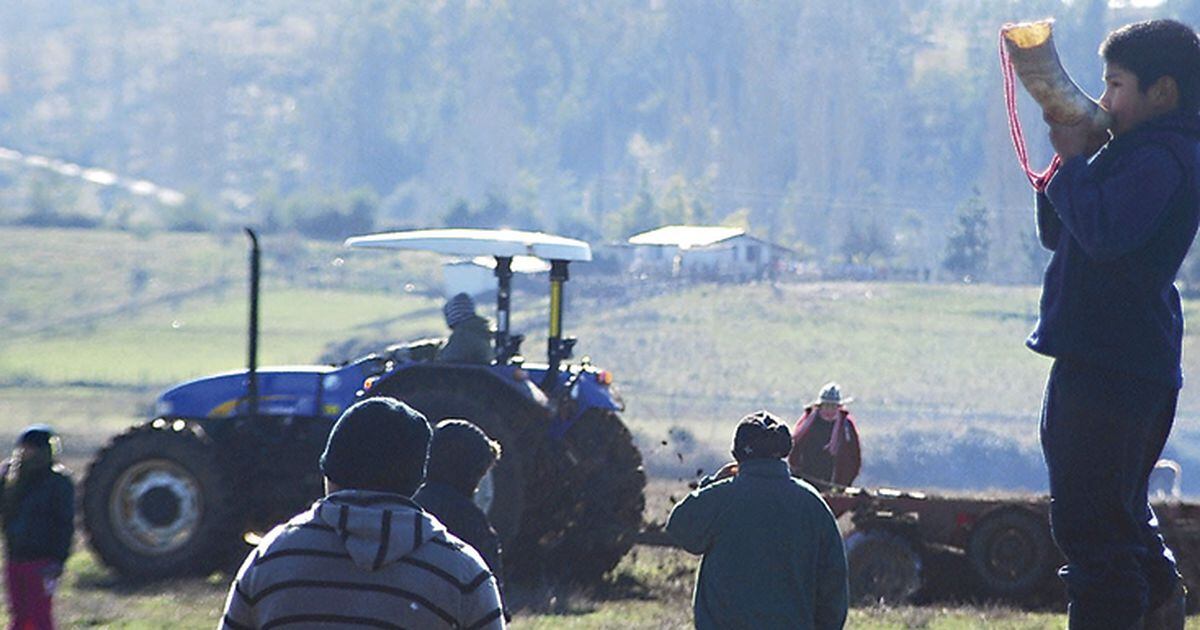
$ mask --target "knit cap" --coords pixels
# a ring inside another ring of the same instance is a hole
[[[774,459],[787,457],[792,445],[790,432],[786,426],[778,421],[776,417],[763,409],[743,417],[739,423],[734,435],[732,453],[737,462],[755,459]]]
[[[375,397],[358,402],[346,410],[335,424],[329,436],[325,450],[320,459],[320,466],[324,476],[344,489],[358,489],[397,493],[410,496],[424,480],[431,431],[425,416],[399,400],[386,397]]]
[[[455,295],[444,305],[443,310],[446,322],[449,327],[453,328],[462,322],[472,318],[476,315],[474,302],[470,295],[464,292]]]

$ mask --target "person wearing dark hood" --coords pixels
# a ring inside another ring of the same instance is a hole
[[[458,293],[448,300],[443,309],[446,324],[452,330],[449,338],[438,354],[437,360],[443,362],[488,364],[495,358],[495,352],[492,345],[493,335],[488,320],[477,314],[474,300],[466,293]]]
[[[414,496],[414,500],[439,520],[448,530],[478,551],[498,578],[503,575],[500,540],[484,512],[473,500],[482,479],[500,458],[502,450],[500,445],[475,424],[462,419],[447,419],[438,423],[433,433],[425,482]]]
[[[496,580],[479,553],[451,533],[410,498],[424,479],[431,431],[425,417],[397,399],[378,397],[360,401],[345,411],[333,427],[320,463],[328,493],[308,510],[273,529],[247,557],[230,589],[220,627],[233,630],[282,626],[309,627],[504,628],[504,619]]]
[[[811,485],[790,475],[786,461],[792,443],[789,429],[768,412],[760,411],[742,418],[735,431],[731,462],[702,480],[698,488],[673,507],[665,530],[688,552],[702,555],[693,595],[694,624],[698,629],[727,628],[765,629],[776,628],[828,630],[844,627],[849,600],[846,556],[836,520],[826,503]]]
[[[1154,20],[1127,25],[1112,32],[1102,44],[1105,90],[1098,103],[1113,118],[1109,133],[1086,124],[1051,124],[1050,138],[1062,164],[1036,202],[1038,237],[1052,255],[1045,272],[1038,323],[1026,342],[1032,350],[1054,358],[1043,400],[1040,436],[1049,479],[1051,531],[1067,562],[1059,573],[1066,585],[1070,628],[1184,628],[1185,592],[1171,550],[1166,547],[1147,499],[1148,479],[1171,431],[1182,381],[1181,350],[1184,326],[1181,299],[1173,281],[1196,235],[1200,212],[1200,41],[1191,27],[1172,20]]]
[[[6,582],[11,616],[10,629],[53,629],[52,598],[70,551],[74,532],[74,486],[67,472],[54,461],[59,442],[57,435],[49,425],[39,424],[25,428],[17,438],[13,455],[0,466],[0,515],[3,525],[6,553]]]

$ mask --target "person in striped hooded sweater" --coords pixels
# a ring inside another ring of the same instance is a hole
[[[410,498],[424,478],[431,431],[425,417],[399,400],[379,397],[361,401],[345,411],[334,426],[320,462],[328,493],[306,511],[273,529],[244,561],[230,589],[220,627],[231,630],[286,627],[459,628],[503,628],[505,623],[496,579],[478,552],[455,536]]]

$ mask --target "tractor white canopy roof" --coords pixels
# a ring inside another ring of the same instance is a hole
[[[551,264],[542,259],[529,256],[516,256],[512,258],[511,269],[514,273],[535,274],[547,272],[551,270]],[[498,264],[493,256],[477,256],[470,261],[471,264],[488,269],[495,269]]]
[[[546,260],[588,261],[592,259],[590,246],[584,241],[542,233],[511,230],[466,229],[433,229],[382,233],[351,237],[345,241],[345,246],[357,248],[420,250],[456,256],[478,256],[483,255],[501,257],[530,256]]]

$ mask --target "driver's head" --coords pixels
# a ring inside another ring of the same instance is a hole
[[[386,397],[374,397],[359,402],[347,409],[336,422],[329,436],[325,450],[320,459],[320,467],[325,477],[339,488],[379,491],[411,496],[424,480],[429,449],[431,430],[425,416],[397,399]]]
[[[463,292],[455,295],[447,301],[443,308],[444,317],[447,325],[452,328],[463,322],[476,316],[475,307],[475,303],[469,294]]]
[[[478,426],[466,420],[458,419],[445,419],[437,424],[432,437],[426,481],[444,483],[469,495],[473,493],[481,480],[501,456],[501,445],[490,437]]]

